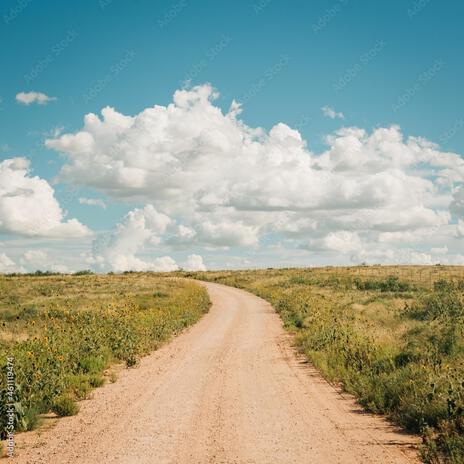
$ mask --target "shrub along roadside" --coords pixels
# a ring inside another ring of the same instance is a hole
[[[6,376],[6,360],[8,355],[13,358],[15,381],[14,402],[15,416],[15,429],[20,431],[33,429],[37,424],[38,416],[51,410],[60,415],[74,414],[78,408],[75,401],[87,397],[92,388],[99,386],[103,383],[102,373],[113,362],[125,362],[128,367],[134,365],[138,357],[156,349],[171,337],[198,320],[209,308],[209,300],[206,290],[193,283],[176,280],[164,281],[163,290],[164,297],[159,299],[155,297],[152,304],[138,304],[137,299],[121,297],[119,304],[108,304],[103,310],[100,304],[75,311],[71,309],[59,309],[39,310],[33,320],[27,322],[31,334],[25,340],[12,342],[0,341],[0,360],[2,373],[0,399],[0,432],[5,436],[7,415]],[[92,275],[85,279],[95,279]],[[25,321],[17,320],[18,324]]]
[[[400,281],[398,277],[390,276],[386,279],[382,280],[362,280],[358,278],[354,280],[357,290],[379,290],[382,292],[404,292],[412,290],[413,288],[409,283]]]

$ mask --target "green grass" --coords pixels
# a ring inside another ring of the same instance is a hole
[[[103,373],[113,363],[125,363],[127,367],[135,366],[139,357],[152,351],[201,317],[209,308],[209,299],[205,290],[196,284],[183,280],[162,277],[148,273],[133,273],[125,275],[91,275],[85,271],[73,276],[36,275],[30,276],[0,276],[0,364],[2,376],[0,384],[0,432],[4,437],[6,424],[6,365],[8,356],[14,357],[15,393],[15,428],[20,431],[33,429],[38,423],[41,414],[53,411],[62,416],[75,414],[78,408],[77,401],[88,397],[92,389],[104,383]],[[113,382],[116,378],[113,372],[109,377]]]
[[[296,344],[328,380],[341,383],[344,389],[354,395],[367,410],[388,415],[394,421],[409,430],[421,434],[424,440],[421,452],[424,461],[430,463],[464,463],[464,269],[456,267],[363,267],[348,268],[294,269],[277,269],[229,272],[183,273],[189,276],[243,288],[269,301],[280,315],[286,328],[295,334]]]
[[[72,394],[66,393],[68,394],[62,394],[57,396],[53,401],[51,407],[52,411],[56,413],[58,416],[62,417],[75,415],[79,410],[79,406],[76,401]]]

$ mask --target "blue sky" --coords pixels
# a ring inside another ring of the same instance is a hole
[[[71,135],[82,128],[84,115],[111,106],[121,114],[134,116],[154,105],[168,105],[177,89],[210,83],[221,95],[213,104],[227,112],[233,99],[243,103],[240,119],[250,128],[260,127],[268,131],[280,121],[298,130],[316,156],[327,150],[326,136],[343,127],[358,127],[368,131],[398,125],[403,135],[422,137],[440,145],[440,152],[464,153],[463,31],[464,3],[457,1],[416,0],[380,2],[347,0],[323,1],[240,0],[232,2],[178,0],[158,2],[110,0],[70,2],[26,0],[4,0],[0,9],[2,69],[0,92],[0,161],[20,156],[30,160],[29,176],[36,175],[52,184],[55,197],[69,218],[75,218],[95,234],[113,230],[127,212],[155,202],[159,198],[114,194],[87,182],[54,180],[67,160],[63,150],[46,148],[43,143],[58,129]],[[250,255],[250,265],[336,262],[336,256],[319,254],[321,233],[301,239],[314,242],[309,248],[303,244],[282,245],[289,237],[260,224],[252,224],[240,217],[247,227],[260,227],[259,246],[248,247],[246,240],[214,250],[206,239],[181,249],[141,246],[137,253],[168,254],[184,259],[189,254],[207,255],[220,268]],[[16,229],[4,227],[2,233],[3,251],[19,266],[26,250],[44,250],[56,263],[64,243],[47,235],[29,236]],[[18,92],[41,92],[56,99],[44,105],[19,103],[14,99]],[[106,209],[79,203],[79,198],[103,199]],[[80,238],[75,242],[81,253],[87,253],[92,239]],[[343,117],[324,117],[321,107],[331,107]],[[287,250],[270,259],[269,244]],[[175,222],[182,223],[182,212],[176,211],[168,214]],[[454,216],[447,223],[459,224],[459,197]],[[418,245],[416,252],[425,253],[430,244]],[[344,229],[334,226],[334,230],[324,229],[325,236]],[[68,267],[85,265],[72,259],[67,262]],[[156,210],[165,213],[170,208],[158,203]],[[460,188],[459,178],[448,193]],[[424,177],[435,179],[437,172],[430,172]],[[458,251],[459,245],[454,242],[447,247]],[[432,246],[441,247],[442,236]],[[69,195],[69,189],[76,189],[78,193]],[[351,228],[345,232],[359,234]]]

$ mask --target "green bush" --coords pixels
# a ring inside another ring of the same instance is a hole
[[[42,422],[39,415],[40,411],[38,407],[32,407],[24,411],[21,418],[22,426],[21,431],[30,431],[35,429]]]
[[[69,375],[64,379],[65,390],[73,395],[77,400],[82,400],[87,398],[91,390],[91,386],[89,380],[89,376],[85,374],[75,374],[73,375]]]
[[[87,270],[81,270],[74,273],[75,276],[79,276],[94,275],[94,272],[90,270],[86,269]]]
[[[102,375],[94,374],[89,377],[89,383],[92,388],[96,388],[101,387],[104,383],[104,378]]]
[[[153,297],[158,298],[164,298],[168,297],[168,294],[164,292],[159,291],[155,291],[157,292],[154,292]]]
[[[79,410],[79,406],[73,397],[69,394],[65,394],[57,397],[54,400],[51,408],[54,413],[61,417],[70,416],[77,414]]]
[[[449,284],[443,285],[441,282],[440,285],[436,286],[436,290],[414,303],[407,311],[411,317],[421,320],[427,320],[431,321],[439,319],[443,320],[448,319],[455,320],[460,319],[464,319],[464,301],[461,293],[457,290],[453,284]]]
[[[378,290],[382,292],[404,292],[412,290],[412,286],[405,282],[400,281],[398,277],[393,276],[389,276],[386,280],[361,280],[359,277],[354,280],[355,285],[358,290]]]
[[[424,443],[421,449],[421,456],[424,462],[428,464],[438,464],[443,463],[462,464],[464,461],[464,419],[462,415],[454,421],[445,420],[440,423],[437,428],[433,428],[429,427],[424,430]]]

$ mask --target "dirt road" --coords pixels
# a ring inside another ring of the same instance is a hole
[[[323,380],[309,365],[296,357],[279,319],[270,305],[249,293],[216,284],[206,284],[213,303],[211,310],[199,323],[158,351],[143,359],[139,367],[123,371],[117,382],[96,390],[92,398],[81,403],[81,411],[77,416],[60,419],[56,426],[44,432],[23,434],[19,437],[18,457],[12,461],[20,463],[38,463],[205,464],[212,463],[261,464],[296,463],[327,464],[416,463],[412,437],[396,432],[382,420],[362,412],[351,399],[340,394]]]

